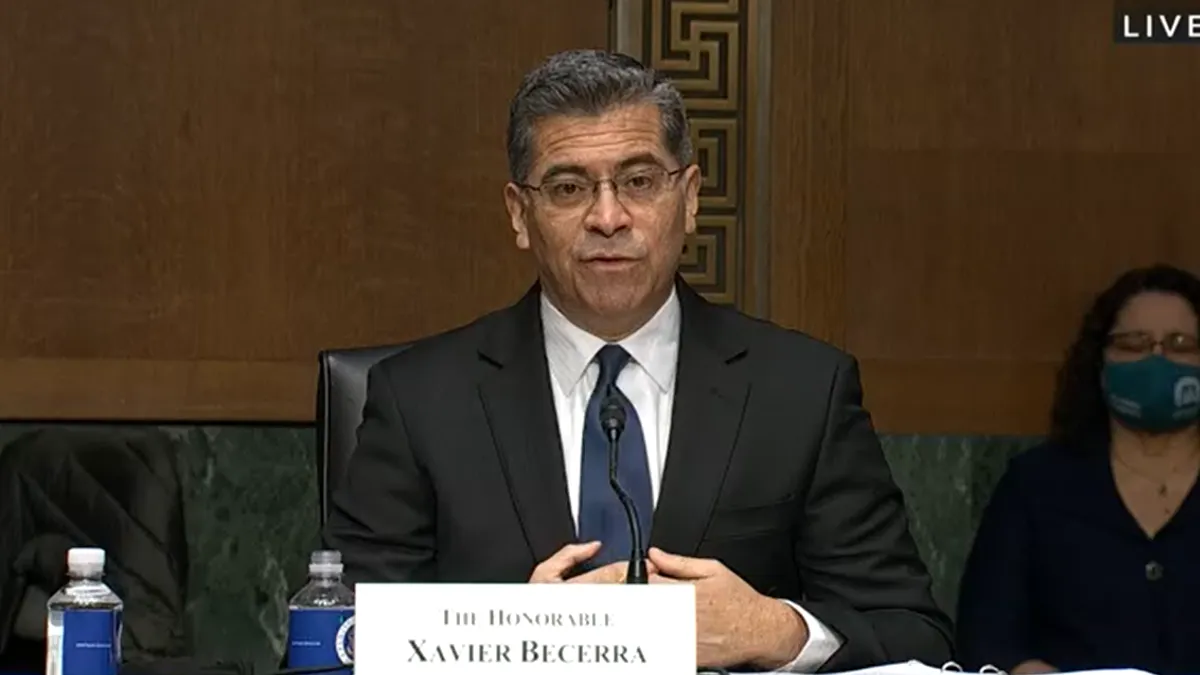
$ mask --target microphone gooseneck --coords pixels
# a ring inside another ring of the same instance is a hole
[[[606,397],[602,402],[600,412],[600,422],[609,442],[609,479],[610,485],[621,503],[626,515],[631,535],[631,548],[626,579],[626,584],[648,584],[648,578],[639,519],[634,502],[619,482],[617,469],[620,437],[625,428],[627,414],[621,401],[610,386]]]

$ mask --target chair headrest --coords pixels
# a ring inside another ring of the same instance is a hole
[[[316,415],[317,431],[317,468],[321,523],[325,522],[331,497],[342,477],[357,443],[357,430],[361,423],[366,394],[367,376],[371,367],[382,360],[407,348],[409,344],[397,344],[322,351],[319,355],[319,372]]]

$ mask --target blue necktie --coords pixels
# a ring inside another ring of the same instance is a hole
[[[579,519],[579,541],[602,541],[601,551],[586,565],[591,568],[630,558],[631,538],[625,513],[609,482],[609,440],[600,423],[600,408],[609,392],[618,397],[625,409],[626,425],[620,437],[617,468],[618,480],[636,506],[643,537],[643,547],[649,540],[653,507],[650,477],[643,432],[636,410],[627,398],[616,386],[617,376],[630,360],[630,354],[622,347],[610,344],[602,348],[595,357],[600,369],[599,379],[587,406],[583,437]]]

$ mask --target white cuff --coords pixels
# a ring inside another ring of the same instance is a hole
[[[792,662],[774,672],[789,673],[814,673],[830,659],[843,644],[841,637],[834,631],[804,609],[798,604],[789,600],[780,599],[799,613],[807,627],[808,639],[798,655]]]

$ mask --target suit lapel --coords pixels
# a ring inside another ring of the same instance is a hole
[[[651,544],[669,552],[693,556],[698,548],[718,496],[734,450],[750,386],[736,363],[746,351],[723,321],[723,310],[713,307],[682,282],[678,286],[681,308],[681,333],[675,396],[667,458],[659,497],[653,520]]]
[[[495,370],[480,382],[480,395],[513,502],[534,560],[540,562],[576,538],[570,509],[560,437],[555,414],[540,318],[539,288],[535,285],[518,304],[498,316],[488,340],[480,349],[480,355]]]

